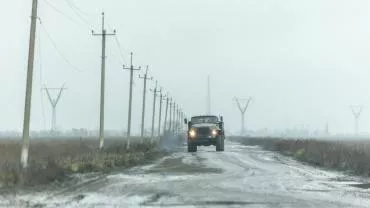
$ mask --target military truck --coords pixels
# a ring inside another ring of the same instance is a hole
[[[190,121],[184,119],[185,125],[186,123],[188,127],[187,136],[187,140],[188,152],[196,152],[198,146],[209,146],[211,145],[216,146],[216,151],[224,151],[224,144],[225,136],[223,118],[222,116],[218,117],[213,115],[204,115],[200,116],[195,116],[191,117]]]

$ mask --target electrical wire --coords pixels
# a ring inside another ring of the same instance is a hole
[[[42,55],[41,44],[40,31],[38,31],[38,36],[37,34],[38,39],[38,43],[39,61],[39,73],[40,90],[41,108],[42,117],[43,123],[43,128],[46,129],[45,109],[44,100],[42,94],[43,88],[42,90],[43,82],[43,74]]]
[[[77,71],[83,71],[81,70],[75,66],[65,57],[61,51],[57,46],[57,45],[53,39],[50,34],[46,29],[44,25],[40,22],[41,27],[44,31],[52,44],[54,48],[59,54],[62,59],[73,69]]]
[[[92,13],[88,13],[81,10],[73,1],[74,0],[66,0],[69,1],[70,4],[80,13],[86,17],[89,16],[95,16],[98,14]]]
[[[71,17],[67,15],[52,4],[46,0],[44,0],[45,3],[55,11],[66,18],[78,25],[81,26],[82,24]]]
[[[114,38],[117,46],[119,50],[120,54],[123,64],[124,65],[126,65],[127,61],[126,63],[124,52],[120,42],[117,36],[118,35],[114,35]],[[108,26],[111,31],[112,30],[113,30],[111,26],[110,25],[109,23]]]
[[[82,11],[76,7],[74,3],[69,0],[65,0],[65,1],[67,4],[80,20],[82,20],[89,29],[92,29],[93,28],[89,21],[88,21],[83,17],[81,16],[83,15],[79,14],[84,12],[80,12]]]
[[[119,50],[121,57],[121,58],[123,62],[124,65],[126,63],[123,49],[122,48],[119,40],[117,36],[118,35],[113,36],[115,37],[116,44]]]

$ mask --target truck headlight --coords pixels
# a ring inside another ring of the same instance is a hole
[[[212,136],[217,136],[217,130],[216,129],[212,129]]]
[[[191,129],[189,132],[189,136],[193,138],[196,136],[196,133],[194,129]]]

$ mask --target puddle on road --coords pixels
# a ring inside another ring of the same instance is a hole
[[[370,189],[370,183],[366,183],[362,184],[351,184],[351,186],[364,189]]]
[[[146,170],[146,173],[164,173],[162,172],[169,173],[182,173],[186,174],[193,173],[221,173],[224,171],[223,170],[219,168],[215,168],[207,167],[201,163],[201,158],[198,158],[200,163],[187,164],[183,162],[183,158],[181,157],[179,158],[168,158],[164,160],[160,163],[148,170]]]

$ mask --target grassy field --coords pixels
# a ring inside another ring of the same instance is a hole
[[[259,145],[265,148],[265,149],[279,152],[285,155],[291,156],[302,162],[306,162],[312,165],[338,170],[345,171],[349,173],[368,177],[370,174],[370,140],[334,140],[330,141],[309,139],[300,140],[272,138],[251,138],[235,137],[231,139],[246,145]]]
[[[30,186],[49,183],[55,181],[62,181],[72,173],[78,173],[98,171],[107,171],[119,167],[126,167],[145,163],[151,160],[159,157],[162,153],[155,150],[155,144],[151,144],[148,140],[141,142],[137,139],[132,139],[130,149],[126,151],[126,140],[115,138],[105,140],[105,149],[99,152],[96,147],[98,143],[98,139],[92,139],[82,140],[77,138],[75,139],[58,139],[48,140],[44,139],[40,140],[33,139],[30,143],[29,162],[29,167],[24,177],[24,184]],[[11,187],[19,183],[20,176],[19,172],[20,140],[0,140],[0,187]]]

